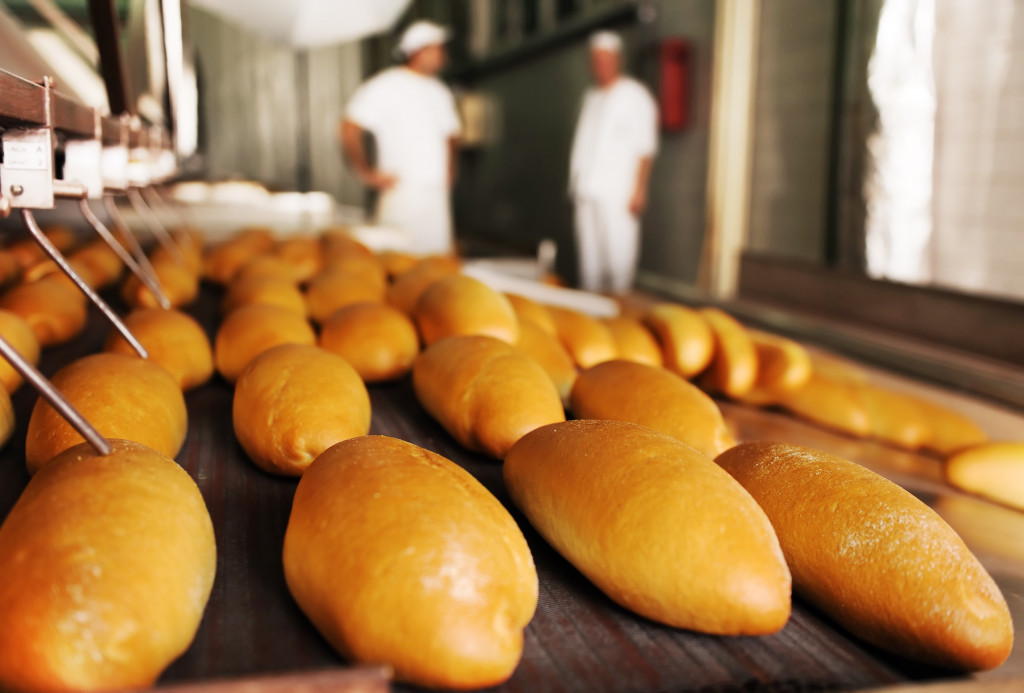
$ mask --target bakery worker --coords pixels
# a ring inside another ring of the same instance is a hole
[[[640,218],[646,206],[649,172],[657,147],[657,110],[650,92],[635,79],[621,74],[622,39],[614,33],[602,31],[593,34],[589,42],[591,67],[595,82],[585,93],[573,141],[570,165],[570,192],[575,208],[575,228],[581,289],[593,291],[627,292],[633,284],[639,253]]]
[[[354,171],[365,184],[379,191],[376,222],[409,233],[411,252],[419,254],[444,254],[452,251],[450,191],[454,179],[457,144],[460,126],[453,95],[437,76],[445,64],[447,32],[442,26],[426,21],[417,21],[410,25],[401,36],[397,47],[404,64],[383,70],[360,86],[349,101],[341,126],[342,147]],[[368,163],[363,144],[365,131],[374,134],[377,150],[376,167]]]

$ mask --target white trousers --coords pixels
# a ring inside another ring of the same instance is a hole
[[[398,229],[407,233],[409,238],[408,252],[419,255],[446,254],[452,252],[452,230],[449,191],[446,186],[430,186],[404,185],[399,183],[379,196],[377,208],[377,222],[382,225]]]
[[[615,293],[624,293],[632,288],[639,254],[639,219],[630,212],[626,202],[581,198],[575,198],[575,226],[580,288],[589,291],[609,291]]]

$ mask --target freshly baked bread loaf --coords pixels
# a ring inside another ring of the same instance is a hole
[[[78,250],[70,256],[69,262],[78,264],[87,268],[95,283],[95,288],[102,289],[112,285],[120,279],[124,269],[124,263],[103,239],[99,239],[91,242]]]
[[[653,366],[662,366],[663,359],[660,347],[651,332],[637,318],[619,316],[604,319],[601,321],[610,331],[616,348],[617,358]]]
[[[457,273],[460,268],[457,260],[453,258],[439,256],[424,258],[411,268],[394,277],[393,281],[386,291],[386,301],[408,315],[412,315],[416,307],[421,294],[431,285],[440,278]]]
[[[330,262],[340,258],[360,257],[369,258],[374,256],[373,252],[369,248],[354,237],[347,228],[328,228],[319,233],[322,252],[325,262]]]
[[[199,291],[199,276],[191,271],[187,266],[172,259],[152,261],[153,268],[159,282],[161,290],[167,298],[173,308],[191,304],[196,298]],[[156,297],[144,283],[135,275],[131,274],[125,280],[122,286],[122,296],[127,304],[134,308],[149,308],[160,307]]]
[[[718,308],[702,308],[699,312],[711,328],[714,343],[712,360],[700,380],[701,386],[713,392],[718,392],[730,397],[740,397],[746,394],[754,385],[758,370],[757,354],[752,340],[742,325],[731,316]]]
[[[213,355],[211,345],[203,329],[195,319],[181,311],[151,308],[136,310],[123,318],[124,323],[146,349],[150,360],[166,369],[175,379],[181,389],[186,391],[206,383],[213,375]],[[112,330],[106,340],[105,351],[132,356],[137,355],[133,347],[116,331]]]
[[[553,319],[547,307],[528,298],[514,294],[505,293],[505,296],[513,308],[521,323],[528,321],[543,331],[553,336],[557,336],[557,330]]]
[[[795,590],[855,635],[878,646],[904,656],[948,668],[973,670],[995,668],[1009,656],[1013,640],[1012,622],[1007,606],[996,584],[958,536],[935,512],[903,488],[858,465],[825,452],[778,443],[749,443],[727,450],[716,461],[748,490],[772,522],[792,572]]]
[[[160,365],[137,357],[111,353],[100,353],[86,356],[63,367],[51,378],[51,382],[84,417],[105,437],[129,440],[148,446],[169,457],[176,456],[184,442],[187,431],[187,413],[184,398],[175,378]],[[25,454],[29,473],[33,474],[55,456],[85,440],[41,397],[35,404],[28,425]]]
[[[319,340],[320,346],[344,358],[356,371],[365,382],[378,382],[396,379],[408,373],[419,351],[419,340],[414,324],[405,314],[384,303],[365,302],[350,305],[340,309],[330,316],[322,325]]]
[[[295,600],[321,633],[343,655],[358,662],[383,663],[393,667],[398,679],[422,686],[465,689],[494,686],[510,678],[523,652],[523,630],[535,611],[538,597],[538,579],[527,543],[508,511],[470,474],[443,457],[395,438],[375,436],[352,439],[331,447],[314,461],[297,487],[285,536],[283,556],[286,581]]]
[[[13,286],[0,296],[0,308],[16,314],[29,324],[41,347],[47,347],[64,342],[76,336],[84,329],[88,315],[84,296],[77,288],[73,288],[65,283],[44,278],[39,281]]]
[[[547,332],[529,320],[521,320],[519,337],[516,347],[536,361],[550,377],[560,396],[564,406],[568,406],[570,394],[578,372],[574,361],[557,337]]]
[[[753,388],[737,398],[742,402],[757,405],[776,404],[781,398],[804,386],[811,376],[812,362],[806,349],[798,343],[785,337],[754,329],[746,330],[754,345],[757,361],[757,374]]]
[[[253,258],[235,272],[230,281],[232,283],[258,278],[276,279],[296,285],[300,282],[299,273],[295,267],[278,257],[268,254],[262,254]]]
[[[1019,510],[1024,510],[1024,442],[993,442],[957,452],[945,461],[945,474],[949,483],[963,490],[991,499]]]
[[[335,443],[369,433],[371,410],[367,390],[355,370],[341,357],[315,346],[284,344],[268,349],[252,360],[241,373],[236,384],[233,401],[233,422],[235,434],[241,446],[256,465],[270,473],[300,476],[318,455]]]
[[[811,378],[800,388],[779,398],[779,404],[792,413],[813,423],[856,437],[867,437],[871,435],[873,425],[870,413],[862,398],[863,385],[853,382],[837,380],[812,372]]]
[[[203,271],[203,242],[202,233],[197,230],[186,227],[182,227],[172,231],[171,236],[179,253],[174,254],[162,244],[155,245],[150,252],[150,259],[153,264],[163,263],[168,261],[179,264],[183,261],[184,268],[194,275],[201,276]]]
[[[549,311],[555,324],[558,338],[580,368],[588,368],[599,363],[617,358],[615,343],[609,328],[596,319],[578,311],[553,306],[549,306]]]
[[[661,346],[664,366],[670,370],[686,378],[692,378],[706,369],[714,355],[714,338],[707,320],[697,311],[676,304],[662,303],[651,308],[643,315],[643,322],[652,332]]]
[[[227,291],[221,305],[222,313],[226,315],[241,306],[256,303],[275,305],[295,312],[304,317],[306,316],[307,308],[305,296],[295,283],[287,279],[263,276],[249,276],[243,277],[237,275],[228,285]]]
[[[919,403],[918,398],[875,385],[867,384],[860,386],[858,393],[860,401],[866,410],[871,424],[870,436],[885,443],[910,450],[919,450],[931,437],[932,428]]]
[[[346,267],[331,265],[309,282],[305,292],[305,297],[309,314],[312,319],[321,325],[336,311],[351,304],[366,302],[383,302],[386,294],[386,281],[382,269],[371,259],[347,263]]]
[[[40,344],[31,326],[20,316],[8,310],[0,310],[0,336],[4,339],[26,360],[34,365],[38,364],[40,353]],[[0,358],[0,384],[6,392],[12,393],[22,384],[22,377],[10,364],[6,359]]]
[[[294,269],[296,278],[300,282],[307,281],[318,273],[322,268],[324,263],[323,250],[320,239],[310,236],[294,236],[278,241],[272,250],[272,255],[283,260]]]
[[[815,349],[809,352],[812,363],[812,371],[816,374],[830,380],[848,383],[864,384],[869,381],[867,372],[862,368],[852,361],[837,355]]]
[[[963,450],[981,445],[988,441],[988,435],[974,420],[958,411],[925,398],[917,398],[917,405],[930,424],[930,435],[925,442],[925,447],[938,453],[944,457]]]
[[[757,635],[779,631],[790,615],[790,575],[770,523],[750,495],[711,460],[679,440],[635,424],[613,421],[577,420],[542,427],[521,439],[509,452],[504,462],[504,480],[514,501],[545,539],[615,602],[646,617],[671,626],[724,635]]]
[[[396,251],[382,251],[375,256],[384,268],[389,278],[393,278],[413,268],[420,260],[417,256],[407,253]]]
[[[112,454],[99,456],[86,444],[77,445],[55,458],[31,480],[0,529],[0,614],[0,689],[24,691],[80,691],[125,690],[151,686],[166,667],[189,647],[196,633],[212,587],[217,562],[212,523],[197,486],[179,465],[161,453],[134,442],[112,440]]]
[[[575,417],[581,419],[604,419],[630,422],[642,425],[678,439],[710,458],[736,444],[723,419],[722,414],[713,400],[698,388],[678,375],[663,368],[624,360],[615,360],[602,363],[581,372],[572,389],[570,407]]]
[[[413,315],[425,345],[429,345],[445,337],[471,335],[486,335],[514,345],[519,335],[519,321],[512,306],[504,295],[492,289],[478,280],[465,275],[455,274],[439,279],[428,287],[419,298]]]
[[[215,283],[224,284],[230,281],[243,266],[260,255],[269,253],[274,244],[273,234],[268,229],[247,229],[237,234],[227,241],[206,251],[204,255],[202,276]]]
[[[548,374],[532,359],[511,345],[491,337],[475,335],[450,337],[434,343],[418,356],[413,366],[413,384],[418,399],[423,406],[457,441],[470,450],[481,451],[500,459],[521,436],[540,426],[565,419],[560,397]]]
[[[251,360],[267,349],[280,344],[296,344],[315,345],[316,336],[309,322],[302,316],[293,311],[277,306],[262,304],[252,304],[236,309],[223,320],[216,334],[214,342],[214,359],[217,372],[232,384]]]

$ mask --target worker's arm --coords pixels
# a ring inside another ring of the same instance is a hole
[[[367,160],[363,143],[364,131],[355,123],[346,119],[341,122],[339,135],[343,151],[354,171],[363,183],[369,187],[383,190],[392,187],[397,181],[395,176],[370,167]]]
[[[634,191],[629,204],[630,212],[635,216],[641,216],[647,205],[647,191],[650,172],[653,160],[653,156],[647,156],[641,158],[638,164]]]
[[[448,184],[449,188],[453,188],[457,175],[459,139],[453,136],[448,139]]]

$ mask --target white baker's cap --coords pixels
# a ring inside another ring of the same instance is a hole
[[[618,34],[606,30],[602,30],[592,34],[589,39],[589,46],[591,50],[602,50],[616,53],[620,53],[622,48],[622,39]]]
[[[410,25],[403,33],[397,46],[397,50],[403,55],[408,57],[425,47],[444,44],[449,39],[449,32],[445,27],[426,20],[418,20]]]

